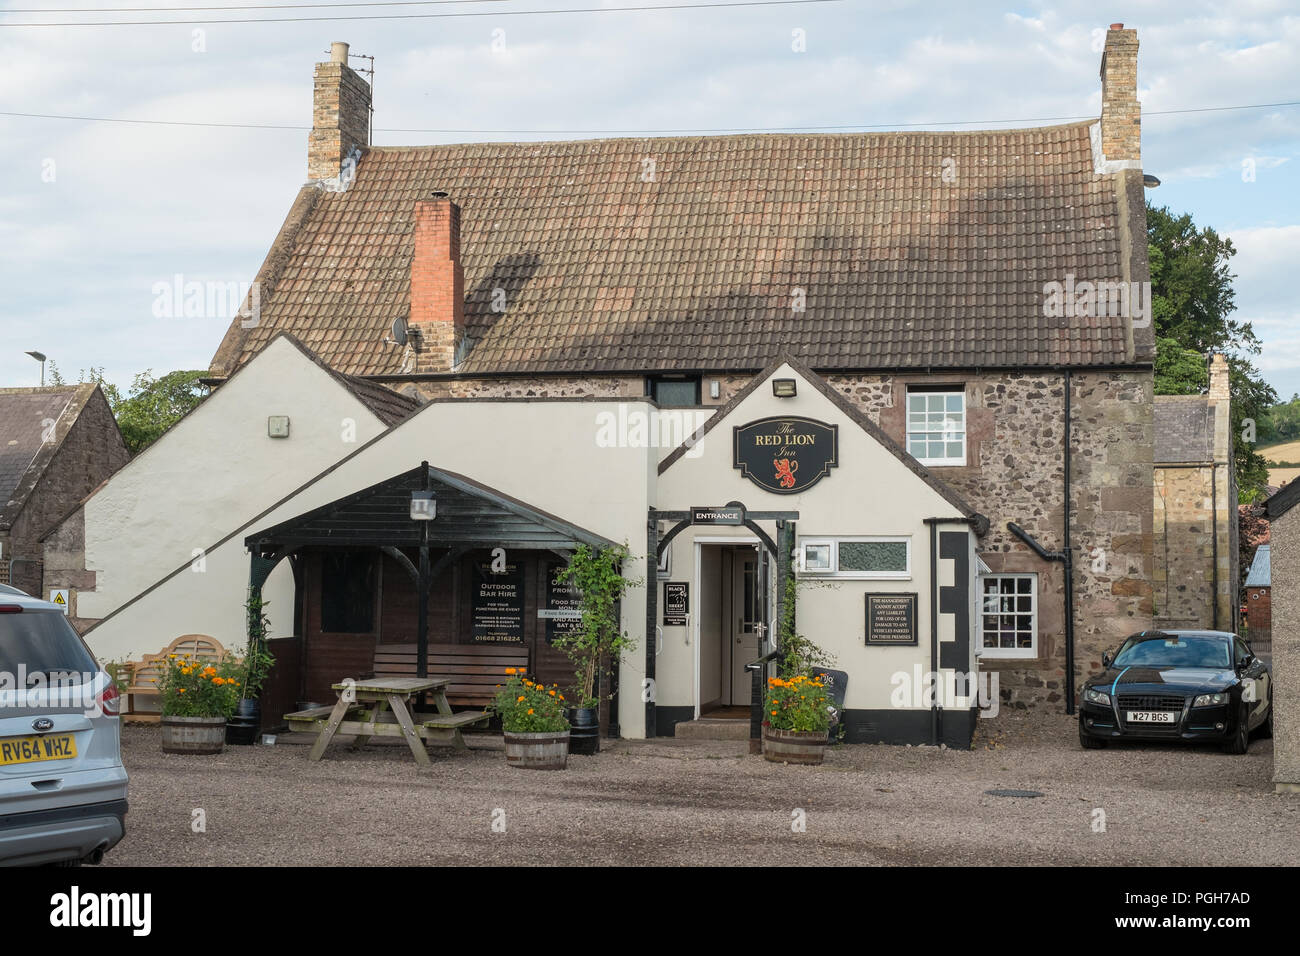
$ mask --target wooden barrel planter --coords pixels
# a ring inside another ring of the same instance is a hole
[[[176,754],[206,755],[221,753],[224,749],[227,723],[225,717],[189,717],[163,716],[161,720],[162,752]]]
[[[828,733],[824,731],[797,731],[779,730],[764,726],[762,731],[763,741],[763,754],[765,759],[772,762],[812,765],[819,765],[823,763],[824,753],[829,741]]]
[[[569,730],[561,732],[541,733],[513,733],[508,731],[504,733],[507,766],[528,769],[551,770],[561,770],[566,768],[569,749]]]

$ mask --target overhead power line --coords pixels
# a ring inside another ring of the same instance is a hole
[[[514,2],[514,0],[366,0],[366,2],[318,3],[299,3],[158,7],[91,7],[54,9],[42,8],[12,8],[0,10],[1,14],[28,13],[44,14],[89,13],[98,14],[140,12],[158,13],[165,12],[269,10],[281,9],[349,7],[443,5],[485,4]]]
[[[936,121],[872,124],[839,124],[773,127],[621,129],[587,129],[565,128],[537,129],[431,128],[376,128],[374,132],[473,135],[647,135],[856,131],[877,129],[888,130],[923,127],[928,128],[963,125],[1021,124],[1051,122],[1068,122],[1096,119],[1095,114],[1085,115],[950,121]],[[257,129],[295,131],[311,131],[311,126],[280,124],[259,124],[118,118],[8,111],[0,111],[0,116],[23,118],[143,125],[178,126],[229,129]],[[1143,116],[1171,115],[1291,107],[1300,106],[1298,100],[1272,103],[1176,109],[1144,112]]]
[[[704,9],[803,5],[845,2],[843,0],[715,0],[715,2],[554,9],[465,11],[448,13],[366,14],[335,16],[306,16],[243,18],[144,20],[74,21],[0,23],[0,28],[50,27],[194,25],[300,22],[415,19],[439,19],[599,13],[666,11],[684,11]]]

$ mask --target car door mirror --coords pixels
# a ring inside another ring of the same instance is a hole
[[[1113,662],[1113,658],[1110,652],[1104,652],[1101,659],[1104,668],[1109,668]]]
[[[1250,667],[1255,660],[1254,656],[1250,654],[1245,654],[1237,663],[1236,668],[1238,671],[1242,671]]]

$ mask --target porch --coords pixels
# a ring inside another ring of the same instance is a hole
[[[263,695],[263,726],[279,726],[285,713],[335,702],[332,684],[378,674],[451,678],[448,695],[453,707],[483,709],[504,673],[503,660],[525,667],[537,680],[570,687],[574,666],[554,640],[576,623],[577,593],[555,579],[578,546],[610,547],[611,541],[467,478],[423,463],[417,467],[247,537],[246,544],[251,554],[250,586],[255,595],[279,562],[288,560],[294,579],[294,636],[267,642],[278,663]],[[609,732],[617,733],[615,716]]]

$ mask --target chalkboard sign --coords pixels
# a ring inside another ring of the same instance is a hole
[[[524,577],[521,566],[515,562],[506,563],[503,570],[493,573],[491,560],[473,562],[472,639],[474,643],[522,643],[524,639]]]
[[[685,626],[687,622],[687,616],[689,612],[689,584],[685,582],[667,582],[664,587],[664,609],[662,622],[664,626]]]
[[[580,599],[578,589],[570,582],[557,582],[557,575],[566,568],[566,564],[548,564],[547,571],[546,609],[553,612],[557,611],[575,613],[580,612]],[[580,623],[580,618],[563,618],[547,616],[545,623],[545,639],[548,644],[553,644],[557,636],[567,635],[577,630]]]
[[[916,608],[918,596],[916,592],[906,593],[866,594],[866,644],[884,646],[918,645]]]
[[[818,672],[818,676],[821,680],[832,703],[834,710],[830,724],[830,736],[833,743],[837,738],[837,727],[841,723],[845,705],[848,676],[848,672],[837,670],[824,670]]]

